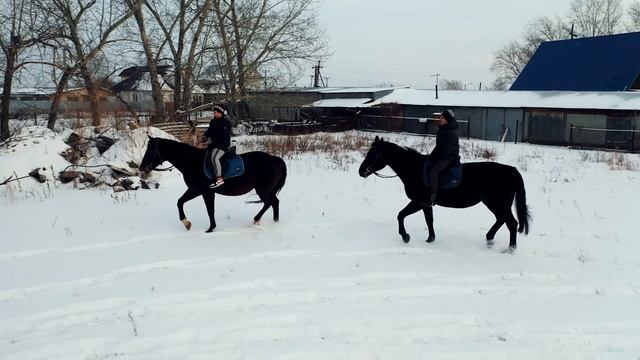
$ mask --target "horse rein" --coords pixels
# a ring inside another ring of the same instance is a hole
[[[373,171],[370,166],[366,168],[366,170],[369,174],[373,174],[380,178],[394,178],[399,176],[397,175],[387,175],[379,174],[377,171]]]
[[[373,174],[380,178],[381,178],[385,179],[398,177],[398,175],[386,175],[380,174],[376,171],[373,172]]]

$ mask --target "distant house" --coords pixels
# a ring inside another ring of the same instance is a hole
[[[50,110],[52,99],[55,93],[56,89],[52,88],[18,88],[12,90],[10,109],[10,113],[15,116],[20,116],[46,113]],[[91,106],[86,88],[71,88],[63,91],[59,104],[59,113],[71,112],[73,113],[80,112],[90,112]],[[110,90],[102,88],[97,88],[96,90],[101,111],[112,111],[121,108],[121,105]]]
[[[152,93],[151,78],[148,66],[132,66],[121,71],[118,75],[122,80],[110,88],[120,99],[128,104],[131,109],[142,112],[154,110],[154,103]],[[173,89],[166,80],[169,74],[170,66],[161,65],[157,67],[158,73],[158,77],[164,102],[167,107],[171,107],[173,103]]]
[[[56,91],[52,88],[14,88],[11,93],[10,100],[11,102],[9,111],[12,116],[19,116],[46,113],[49,109],[51,104],[50,99],[51,95]],[[0,89],[0,94],[2,94],[2,89]]]
[[[151,77],[148,66],[132,66],[121,71],[119,75],[122,79],[110,89],[115,93],[135,111],[153,111],[154,107],[152,92]],[[175,86],[175,78],[171,71],[171,67],[167,65],[160,65],[157,67],[158,73],[158,77],[165,106],[170,112],[174,108],[173,97]],[[205,99],[204,97],[205,91],[197,84],[192,87],[191,105],[195,106],[203,103]]]
[[[226,72],[220,67],[216,65],[212,65],[207,67],[196,81],[196,84],[200,86],[206,94],[222,94],[230,92],[229,85],[229,81]],[[265,88],[264,84],[265,78],[257,71],[252,71],[246,79],[247,85],[247,90],[252,91]]]
[[[546,42],[541,44],[510,89],[518,91],[623,91],[640,90],[640,36],[640,32]]]
[[[66,90],[61,94],[60,101],[60,112],[86,112],[90,111],[91,105],[87,89],[83,87],[81,88],[71,88]],[[101,111],[111,111],[119,109],[121,107],[117,99],[109,89],[99,87],[95,89],[99,106]]]

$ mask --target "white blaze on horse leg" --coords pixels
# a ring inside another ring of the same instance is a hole
[[[516,247],[513,247],[511,246],[506,249],[502,251],[502,253],[507,254],[514,254],[514,253],[516,249]]]
[[[492,248],[494,244],[494,241],[492,240],[488,240],[486,243],[486,244],[488,248]]]
[[[192,225],[190,221],[186,218],[182,220],[181,220],[183,224],[187,230],[190,230]]]
[[[254,224],[257,225],[261,225],[261,220],[258,220],[254,221]]]

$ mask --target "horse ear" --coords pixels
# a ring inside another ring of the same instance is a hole
[[[381,139],[377,136],[376,135],[374,142],[379,142],[380,140]]]

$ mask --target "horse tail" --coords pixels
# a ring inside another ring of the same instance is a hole
[[[274,193],[275,195],[279,194],[279,193],[284,186],[286,181],[287,173],[287,168],[286,164],[282,158],[278,157],[276,157],[277,159],[280,163],[282,169],[282,173],[280,178],[277,184],[276,185]]]
[[[526,203],[526,193],[524,185],[524,181],[521,175],[518,170],[514,168],[516,180],[516,192],[515,197],[516,207],[516,211],[519,223],[518,232],[528,234],[529,230],[529,223],[531,219],[531,215],[528,207]]]

